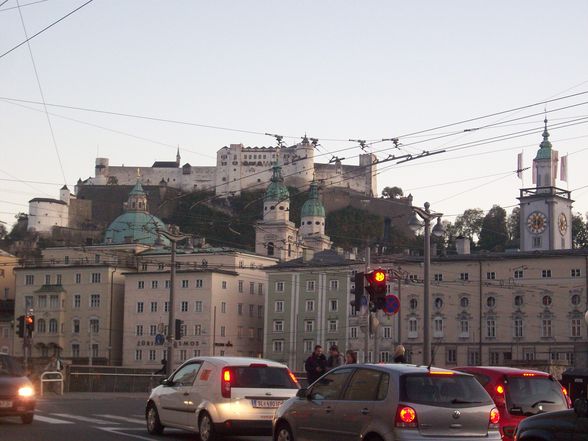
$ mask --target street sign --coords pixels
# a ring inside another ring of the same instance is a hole
[[[390,294],[385,297],[385,302],[384,311],[386,314],[393,315],[397,313],[399,311],[400,307],[400,301],[399,299],[396,295]]]
[[[158,345],[163,345],[165,342],[165,336],[162,334],[157,334],[155,337],[155,344]]]

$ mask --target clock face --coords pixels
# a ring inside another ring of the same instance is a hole
[[[541,212],[535,211],[528,216],[527,222],[527,226],[531,233],[538,234],[542,233],[546,227],[547,216]]]
[[[568,225],[567,218],[564,213],[561,213],[558,218],[558,225],[560,233],[563,237],[568,229]]]

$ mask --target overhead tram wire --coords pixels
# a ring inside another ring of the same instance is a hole
[[[34,5],[42,3],[49,1],[50,0],[38,0],[36,1],[23,4],[20,5],[20,8]],[[19,6],[10,6],[12,7],[8,7],[1,9],[0,8],[0,12],[8,11],[11,10],[19,8]],[[10,0],[6,0],[0,4],[0,7],[9,1]]]
[[[43,103],[43,107],[45,111],[45,114],[50,132],[52,141],[57,157],[64,184],[67,185],[67,179],[65,175],[60,153],[56,139],[50,116],[49,116],[47,107],[45,103],[45,99],[43,90],[33,54],[24,19],[20,5],[19,0],[16,1],[22,26],[25,36],[28,49],[36,80],[41,98]]]
[[[184,121],[160,117],[154,117],[130,113],[103,110],[84,107],[52,103],[46,103],[47,106],[94,113],[133,118],[191,126],[199,127],[265,136],[270,131],[260,131],[250,130]],[[438,126],[397,136],[395,138],[402,139],[403,137],[415,135],[480,120],[491,117],[521,110],[539,105],[544,105],[547,103],[559,101],[583,95],[588,94],[588,90],[568,95],[562,97],[546,100],[493,113]],[[7,97],[0,97],[0,99],[31,104],[42,104],[36,101],[19,99]],[[339,139],[323,137],[317,137],[322,140],[337,141],[345,142],[349,139]],[[282,138],[297,139],[300,136],[283,135]],[[375,139],[369,139],[370,143],[382,142],[381,140]],[[319,153],[316,157],[330,153]]]
[[[81,9],[95,0],[88,0],[83,4],[62,17],[31,36],[32,37],[26,37],[26,40],[18,44],[7,51],[1,54],[0,55],[0,59],[1,59],[12,52],[44,32],[65,19]]]

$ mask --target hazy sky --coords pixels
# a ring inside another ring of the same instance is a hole
[[[524,149],[525,166],[529,166],[541,140],[543,105],[412,136],[403,135],[572,94],[578,96],[548,103],[551,141],[561,156],[569,152],[569,183],[557,181],[559,186],[575,190],[575,211],[588,211],[588,96],[588,69],[588,1],[576,1],[300,1],[96,0],[32,40],[31,47],[46,103],[140,115],[294,137],[307,135],[321,139],[319,162],[327,162],[333,154],[347,158],[344,162],[355,165],[360,149],[347,138],[373,140],[398,137],[404,149],[395,151],[391,142],[374,144],[371,149],[383,160],[386,156],[454,148],[465,143],[466,148],[395,166],[390,163],[380,165],[379,188],[395,185],[414,195],[416,205],[428,201],[450,221],[467,208],[515,205],[521,183],[515,174],[517,153]],[[180,146],[183,164],[213,165],[216,150],[233,142],[256,146],[275,144],[269,136],[48,107],[66,182],[72,188],[76,181],[93,175],[95,156],[108,157],[112,165],[150,165],[155,160],[174,160],[176,145]],[[6,101],[10,99],[41,101],[27,44],[0,58],[0,220],[12,224],[15,212],[27,211],[28,200],[35,196],[56,198],[64,180],[43,106]],[[22,13],[29,37],[82,4],[85,0],[19,0]],[[0,55],[26,39],[15,0],[9,0],[0,7]],[[530,170],[524,176],[524,185],[532,186]],[[489,142],[474,147],[469,143],[490,138]],[[463,132],[491,124],[488,128]]]

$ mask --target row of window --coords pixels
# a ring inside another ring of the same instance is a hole
[[[336,299],[330,299],[328,302],[328,312],[337,312],[338,310],[339,301]],[[285,301],[279,300],[274,302],[274,312],[282,313],[284,311]],[[316,303],[315,300],[305,300],[305,312],[314,312]]]
[[[579,294],[574,294],[569,297],[570,304],[574,306],[579,306],[583,300]],[[550,307],[553,303],[553,297],[550,295],[544,295],[541,299],[541,304],[545,307]],[[485,303],[488,308],[494,308],[497,304],[497,299],[493,296],[488,296]],[[515,295],[513,298],[514,305],[519,307],[524,305],[524,295]],[[433,301],[434,307],[439,310],[443,308],[444,304],[444,300],[440,297],[436,297]],[[465,296],[459,299],[460,307],[463,308],[468,308],[470,305],[470,299]],[[419,304],[417,298],[411,298],[409,301],[409,308],[412,310],[416,310]]]
[[[55,278],[53,279],[51,274],[46,274],[44,277],[44,285],[50,285],[54,284],[57,285],[62,285],[63,278],[61,274],[55,274]],[[101,283],[102,279],[101,277],[101,273],[91,273],[89,281],[91,283]],[[27,274],[25,277],[25,285],[35,285],[35,275]],[[77,272],[74,276],[75,284],[82,284],[82,274]]]
[[[339,324],[338,320],[327,320],[327,332],[331,333],[338,332],[339,328]],[[284,332],[284,320],[273,320],[273,333],[280,333]],[[304,332],[314,332],[315,328],[315,320],[304,320]]]
[[[151,301],[149,304],[149,311],[153,313],[158,312],[159,306],[159,302],[155,301]],[[136,303],[136,313],[144,313],[146,310],[144,301],[140,301]],[[179,310],[182,312],[189,312],[189,301],[181,301],[179,304]],[[203,312],[203,301],[195,301],[194,306],[194,312]],[[256,305],[252,304],[248,304],[248,313],[250,317],[254,317],[255,313]],[[244,303],[237,303],[237,312],[239,316],[244,314]],[[257,318],[263,318],[263,305],[257,305]],[[227,313],[227,302],[221,302],[220,309],[220,313]],[[165,301],[163,304],[164,312],[168,312],[169,308],[169,302]]]
[[[147,331],[149,336],[154,336],[158,334],[167,335],[168,326],[163,324],[157,325],[156,324],[144,325],[139,324],[135,326],[135,336],[145,336]],[[249,337],[247,338],[252,339],[258,338],[259,342],[263,340],[263,328],[257,328],[251,327],[247,328],[247,333],[243,326],[237,326],[237,338]],[[182,337],[189,336],[199,336],[206,335],[206,331],[201,324],[196,324],[191,328],[192,334],[188,334],[188,327],[186,324],[182,324],[180,330]],[[221,325],[219,336],[226,337],[226,326]]]
[[[58,320],[54,319],[45,320],[41,318],[36,320],[35,326],[37,334],[55,334],[64,332],[64,323],[59,324]],[[100,320],[97,318],[90,318],[88,321],[88,326],[87,331],[96,334],[100,332]],[[80,334],[81,330],[81,320],[76,318],[72,320],[71,332],[74,334]]]
[[[509,277],[516,279],[523,279],[525,275],[525,270],[521,269],[515,269]],[[581,269],[577,268],[571,268],[570,271],[570,277],[575,278],[581,277]],[[551,269],[542,269],[539,274],[543,278],[552,278],[552,273]],[[497,280],[497,275],[495,271],[486,272],[486,280]],[[440,282],[444,280],[444,276],[443,273],[435,273],[433,276],[433,281]],[[464,281],[470,280],[468,272],[460,272],[459,275],[459,280]]]
[[[542,318],[540,322],[540,336],[543,338],[554,338],[552,318]],[[497,334],[497,318],[490,317],[485,319],[485,338],[496,338]],[[582,333],[582,318],[572,318],[569,323],[570,329],[569,337],[576,338],[580,338]],[[433,320],[433,338],[440,338],[444,337],[445,327],[445,320],[441,317],[435,317]],[[512,337],[517,338],[524,338],[524,322],[523,318],[514,318],[512,324]],[[458,338],[466,338],[470,337],[470,321],[466,319],[458,320]],[[408,318],[408,338],[418,338],[418,319],[414,317]]]
[[[307,280],[305,286],[306,292],[312,292],[316,291],[317,284],[315,280]],[[285,281],[276,281],[275,284],[275,292],[285,292]],[[334,290],[339,290],[339,280],[332,279],[334,280],[329,280],[329,290],[333,291]]]

